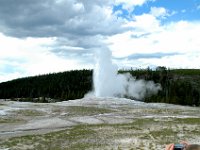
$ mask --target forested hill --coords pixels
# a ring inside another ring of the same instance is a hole
[[[83,98],[86,93],[92,89],[92,70],[76,70],[74,71],[69,71],[60,73],[56,73],[18,79],[7,82],[0,83],[0,99],[10,99],[22,101],[47,102],[51,99],[60,100],[69,100],[74,99]],[[177,104],[186,105],[191,105],[200,106],[200,69],[175,69],[171,70],[164,67],[159,67],[155,70],[148,69],[128,70],[120,70],[119,73],[129,73],[137,78],[137,79],[152,80],[157,83],[160,83],[163,89],[156,95],[150,97],[146,97],[143,101],[150,102],[161,102]]]
[[[45,98],[50,98],[60,100],[65,100],[81,98],[83,97],[85,93],[92,89],[92,71],[90,70],[76,70],[74,71],[70,71],[58,73],[54,73],[45,75],[41,75],[32,77],[22,78],[2,83],[0,83],[0,99],[5,98],[10,98],[12,99],[17,98],[21,98],[17,100],[23,100],[30,101],[34,100],[38,101],[38,99],[31,99],[33,98],[44,97],[39,101],[46,102]]]
[[[138,79],[139,78],[147,80],[152,80],[156,83],[160,83],[162,87],[162,90],[156,95],[154,95],[150,97],[146,97],[145,100],[147,102],[160,102],[178,104],[185,105],[189,105],[194,106],[192,105],[199,106],[200,104],[200,69],[175,69],[171,70],[164,67],[156,67],[158,68],[154,71],[150,69],[140,70],[130,71],[132,72],[130,73]],[[123,71],[121,72],[125,72],[127,71]]]

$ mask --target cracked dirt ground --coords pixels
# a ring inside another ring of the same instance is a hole
[[[153,103],[149,104],[126,99],[112,98],[89,98],[84,99],[55,103],[44,104],[34,103],[17,102],[0,100],[0,150],[25,150],[29,149],[38,150],[68,150],[79,149],[118,150],[122,149],[133,150],[160,150],[164,149],[165,145],[172,142],[178,142],[182,140],[185,140],[191,143],[200,143],[200,107],[188,107],[166,104],[157,104]]]

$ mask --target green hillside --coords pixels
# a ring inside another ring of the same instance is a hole
[[[70,71],[50,74],[31,77],[22,78],[14,80],[8,82],[0,83],[0,99],[4,98],[5,99],[9,98],[14,99],[25,101],[34,101],[47,102],[47,98],[49,98],[61,100],[65,100],[82,98],[86,92],[87,93],[91,88],[92,90],[92,71],[90,70],[76,70],[74,71]],[[37,98],[39,97],[43,97],[39,99],[34,99],[32,98]]]

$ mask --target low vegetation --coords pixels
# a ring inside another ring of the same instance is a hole
[[[88,125],[84,124],[75,126],[68,129],[63,130],[40,135],[28,135],[19,137],[15,137],[8,139],[0,141],[0,148],[9,148],[13,150],[33,149],[36,150],[42,149],[45,150],[68,150],[66,149],[74,150],[79,149],[83,150],[104,149],[125,149],[132,150],[148,148],[149,150],[158,149],[164,149],[164,146],[172,141],[174,142],[178,142],[184,138],[191,139],[200,134],[200,129],[198,125],[200,119],[188,118],[183,118],[181,119],[175,118],[167,122],[163,122],[163,120],[145,119],[135,119],[132,123],[112,124],[108,124]],[[177,121],[177,124],[173,123]],[[181,120],[181,124],[179,123]]]
[[[16,115],[29,116],[40,116],[44,115],[44,112],[38,111],[36,110],[25,109],[21,110],[16,110],[11,112]]]
[[[109,109],[103,108],[94,107],[78,106],[66,106],[68,107],[65,107],[61,108],[63,107],[54,108],[52,111],[52,112],[57,114],[61,114],[62,112],[67,113],[68,116],[75,116],[73,115],[77,116],[82,115],[88,116],[107,113],[114,112]]]
[[[19,123],[23,122],[23,120],[18,118],[10,117],[9,118],[2,116],[0,116],[0,124],[11,123]]]

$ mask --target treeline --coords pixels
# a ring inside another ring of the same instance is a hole
[[[92,70],[77,70],[73,71],[69,71],[60,73],[56,73],[18,79],[7,82],[0,83],[0,99],[11,99],[25,101],[44,102],[48,102],[52,100],[56,100],[60,101],[65,100],[71,100],[76,99],[83,98],[86,93],[92,89]],[[200,106],[200,69],[168,69],[164,67],[158,67],[154,70],[149,68],[145,69],[129,70],[120,70],[119,73],[129,73],[137,79],[152,80],[156,83],[160,83],[162,87],[162,90],[158,92],[158,94],[150,97],[146,96],[144,100],[146,102],[160,102],[177,104],[186,105],[191,105]]]
[[[145,97],[144,101],[147,102],[157,102],[170,103],[183,105],[200,106],[200,70],[198,69],[168,69],[165,67],[157,67],[156,70],[149,69],[149,68],[145,69],[131,70],[122,70],[119,72],[124,73],[128,72],[130,73],[138,79],[151,80],[152,80],[156,83],[160,83],[162,87],[162,90],[157,93],[159,94],[149,97]]]
[[[53,99],[62,100],[67,100],[72,99],[70,100],[81,98],[91,89],[92,89],[92,71],[90,70],[77,70],[73,71],[69,71],[60,73],[54,73],[50,74],[24,78],[13,80],[8,82],[0,83],[0,99],[15,99],[23,101],[28,101],[45,102],[49,101],[49,98]]]

